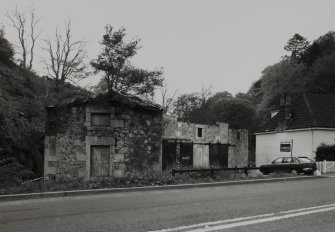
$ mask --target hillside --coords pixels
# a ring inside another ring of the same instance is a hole
[[[57,91],[53,80],[48,78],[40,77],[32,72],[24,70],[12,63],[6,64],[0,61],[0,181],[7,176],[20,179],[38,177],[43,175],[43,151],[45,108],[47,106],[77,95],[88,95],[89,93],[84,90],[69,84]]]

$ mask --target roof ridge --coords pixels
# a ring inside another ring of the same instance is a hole
[[[313,111],[308,99],[305,93],[303,93],[303,98],[307,107],[312,123],[312,126],[316,126],[317,124],[314,112]]]

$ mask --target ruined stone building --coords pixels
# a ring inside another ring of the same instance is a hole
[[[243,129],[238,130],[230,129],[228,123],[218,123],[215,125],[207,125],[179,122],[176,118],[166,117],[164,121],[163,150],[163,169],[179,166],[180,167],[202,168],[217,167],[243,167],[248,165],[248,154],[249,134],[247,130]]]
[[[76,99],[71,102],[53,106],[47,107],[45,138],[45,146],[44,175],[51,177],[66,177],[70,178],[81,177],[87,178],[102,177],[118,177],[134,170],[161,170],[162,119],[163,112],[161,107],[133,96],[123,95],[114,93],[113,95],[107,94],[94,98]]]
[[[248,130],[230,130],[227,123],[218,123],[214,125],[202,125],[179,122],[175,119],[164,120],[161,106],[146,101],[134,96],[115,94],[109,94],[101,95],[95,98],[83,98],[53,106],[47,107],[45,138],[44,171],[44,176],[54,178],[92,178],[119,177],[135,171],[159,171],[179,165],[179,167],[192,167],[197,168],[214,166],[219,167],[242,167],[248,165]]]

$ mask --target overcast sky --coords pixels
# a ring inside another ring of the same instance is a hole
[[[87,49],[90,60],[95,58],[100,51],[99,41],[101,41],[105,25],[110,24],[115,27],[126,26],[129,40],[136,37],[141,38],[141,49],[132,61],[136,66],[149,69],[164,67],[164,76],[168,83],[170,91],[177,89],[179,93],[188,93],[200,91],[202,87],[213,86],[213,92],[228,91],[234,94],[247,91],[253,82],[259,78],[263,69],[267,66],[279,61],[282,56],[287,54],[283,49],[288,39],[292,37],[295,33],[299,33],[311,41],[328,32],[335,29],[335,1],[331,0],[283,0],[279,1],[261,0],[137,0],[131,1],[127,0],[34,0],[37,12],[42,17],[41,26],[43,30],[41,38],[52,37],[56,27],[62,28],[66,19],[72,20],[74,38],[87,41]],[[8,40],[13,41],[15,34],[4,14],[5,10],[13,10],[16,4],[22,11],[28,8],[33,1],[23,0],[1,0],[1,11],[0,20],[4,25]],[[91,77],[84,84],[93,84],[97,82],[97,77]],[[36,69],[41,70],[38,56],[34,65]],[[38,46],[42,46],[41,39]]]

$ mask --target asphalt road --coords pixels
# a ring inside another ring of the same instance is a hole
[[[252,184],[178,190],[120,193],[86,196],[27,200],[7,202],[0,202],[0,232],[35,231],[78,231],[82,232],[89,231],[147,231],[167,229],[174,231],[251,231],[335,231],[335,178],[318,178],[312,179],[291,181],[287,182],[263,183]]]

